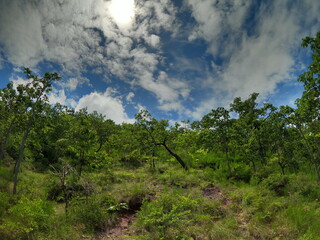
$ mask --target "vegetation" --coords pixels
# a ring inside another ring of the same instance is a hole
[[[313,62],[298,80],[304,84],[304,92],[296,102],[296,108],[285,106],[276,107],[269,103],[257,104],[258,93],[251,94],[247,99],[235,98],[230,107],[213,109],[199,121],[170,125],[168,120],[158,120],[145,110],[136,115],[136,123],[118,125],[97,112],[89,113],[84,109],[77,111],[58,104],[54,106],[48,104],[47,96],[54,81],[59,79],[58,73],[46,73],[42,78],[35,75],[28,69],[24,69],[29,82],[16,88],[11,84],[0,90],[0,239],[44,239],[200,239],[320,239],[320,79],[320,33],[314,38],[308,37],[303,40],[302,46],[311,48]]]

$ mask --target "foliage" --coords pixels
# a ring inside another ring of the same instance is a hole
[[[97,196],[85,198],[86,199],[80,198],[76,198],[72,200],[70,208],[70,213],[69,218],[76,224],[83,225],[84,231],[91,233],[95,231],[101,231],[107,229],[111,225],[112,225],[115,218],[111,213],[116,210],[120,210],[126,206],[118,205],[112,199],[103,195],[101,196]]]
[[[53,209],[54,203],[50,202],[40,199],[31,200],[23,196],[17,203],[8,209],[7,213],[4,218],[4,223],[0,225],[0,233],[7,239],[26,239],[32,235],[35,231],[44,230],[48,229],[52,222]]]

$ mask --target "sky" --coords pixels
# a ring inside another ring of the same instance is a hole
[[[118,123],[127,122],[134,122],[134,115],[142,109],[147,109],[156,119],[169,119],[173,121],[190,120],[197,120],[218,106],[228,107],[235,97],[247,98],[253,92],[260,93],[259,102],[269,101],[275,105],[293,105],[296,98],[300,97],[304,87],[297,80],[298,76],[306,70],[311,60],[311,51],[301,47],[301,40],[306,36],[314,36],[320,29],[320,0],[111,0],[0,0],[0,88],[4,88],[11,80],[16,85],[25,82],[22,67],[28,67],[39,75],[48,72],[57,72],[62,78],[57,82],[49,96],[50,104],[58,102],[78,110],[85,107],[91,112],[95,110]]]

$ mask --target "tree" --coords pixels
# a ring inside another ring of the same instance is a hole
[[[0,145],[0,161],[3,160],[6,149],[7,143],[10,137],[12,131],[15,126],[19,120],[19,118],[21,122],[23,117],[27,110],[26,99],[27,96],[25,96],[23,90],[19,86],[17,90],[13,88],[13,84],[11,81],[6,88],[0,90],[1,108],[1,117],[0,122],[1,120],[5,129],[1,129],[2,133],[2,137]]]
[[[315,38],[307,37],[303,39],[302,44],[303,47],[310,47],[312,54],[312,62],[309,67],[307,71],[300,75],[298,80],[304,84],[304,91],[301,98],[296,101],[297,105],[297,109],[292,112],[292,119],[298,130],[308,152],[311,161],[314,167],[318,180],[319,185],[320,183],[320,168],[319,170],[320,162],[320,32],[318,32]]]
[[[228,168],[229,175],[231,176],[232,175],[232,171],[230,163],[230,159],[229,155],[230,151],[230,129],[232,125],[232,121],[230,118],[229,111],[226,109],[222,107],[218,107],[217,109],[214,109],[209,113],[204,116],[201,121],[201,126],[208,131],[209,131],[209,140],[208,138],[209,143],[218,145],[219,147],[218,148],[224,152],[225,156],[225,160],[227,164]]]
[[[14,169],[14,177],[13,194],[16,194],[17,190],[18,178],[20,167],[24,157],[24,152],[27,139],[31,130],[34,126],[35,119],[41,115],[46,108],[48,100],[47,94],[52,90],[52,83],[60,78],[57,73],[45,73],[42,79],[35,75],[28,68],[24,68],[24,72],[26,76],[30,81],[25,85],[19,85],[17,88],[20,97],[23,99],[22,102],[16,102],[17,105],[22,104],[25,108],[24,114],[25,118],[23,130],[23,135],[20,143],[19,150],[19,156],[16,162]]]
[[[168,120],[159,120],[159,121],[152,117],[152,115],[146,110],[142,110],[142,111],[138,113],[135,117],[138,123],[147,133],[148,138],[150,143],[154,145],[155,147],[158,146],[163,146],[170,155],[174,157],[185,170],[188,170],[188,167],[181,157],[176,153],[172,151],[172,149],[168,146],[168,142],[173,135],[166,129],[170,126],[169,125]]]
[[[92,127],[89,114],[88,115],[87,109],[81,109],[72,115],[73,119],[72,118],[73,123],[68,132],[69,137],[68,147],[69,151],[72,155],[73,160],[75,160],[74,165],[78,166],[78,174],[80,180],[82,172],[84,166],[88,165],[91,153],[91,149],[95,142],[95,133]]]
[[[234,144],[238,146],[238,149],[245,158],[252,163],[254,169],[256,172],[256,159],[260,159],[261,164],[266,165],[267,154],[269,146],[268,137],[268,132],[266,127],[268,118],[269,118],[271,113],[277,109],[273,105],[269,103],[265,103],[262,107],[258,108],[258,104],[256,101],[258,97],[259,93],[252,93],[249,98],[243,101],[239,97],[235,98],[232,104],[230,104],[231,108],[231,111],[237,113],[239,117],[235,123],[233,129],[233,137]]]
[[[107,142],[110,136],[114,133],[115,133],[115,124],[113,120],[109,119],[105,120],[105,116],[102,115],[95,111],[91,114],[89,114],[90,119],[92,127],[95,132],[98,144],[98,149],[97,147],[96,152],[98,152],[102,149],[103,145]]]

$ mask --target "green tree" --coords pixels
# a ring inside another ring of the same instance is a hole
[[[260,163],[264,165],[266,164],[268,150],[270,146],[268,139],[267,121],[271,113],[275,111],[276,109],[272,104],[268,103],[264,103],[262,107],[258,107],[257,99],[259,94],[257,93],[252,93],[249,98],[243,101],[240,97],[235,98],[232,104],[230,104],[232,111],[238,114],[238,118],[234,125],[233,130],[232,137],[233,145],[235,145],[243,157],[245,159],[252,163],[254,169],[256,172],[257,163],[259,163],[255,160],[260,160]]]
[[[318,32],[315,38],[307,37],[303,39],[302,44],[303,47],[309,47],[312,52],[312,62],[309,67],[307,71],[300,75],[298,80],[304,84],[304,91],[301,98],[296,100],[297,106],[297,110],[292,110],[291,108],[293,122],[297,128],[304,143],[318,178],[318,182],[320,185],[320,171],[319,167],[320,163],[320,32]]]
[[[230,156],[230,129],[232,126],[232,119],[230,119],[229,111],[221,106],[216,109],[214,109],[209,113],[204,116],[201,121],[201,126],[208,132],[206,140],[210,144],[218,145],[218,149],[225,153],[225,160],[227,164],[230,177],[232,174],[230,159],[229,154]]]
[[[182,158],[176,153],[168,146],[168,141],[172,140],[172,138],[174,134],[168,130],[169,126],[168,120],[157,120],[154,118],[152,116],[147,110],[144,110],[140,112],[135,116],[138,124],[147,132],[147,135],[149,143],[154,145],[155,147],[158,146],[163,146],[170,155],[174,157],[185,170],[189,169],[188,168],[188,167]]]
[[[25,68],[25,72],[26,76],[30,81],[25,85],[19,85],[17,88],[19,95],[24,97],[22,103],[18,102],[15,104],[23,104],[25,108],[23,134],[20,144],[19,149],[19,156],[14,167],[14,176],[13,183],[14,181],[13,189],[13,193],[16,194],[17,190],[18,178],[20,167],[24,157],[24,152],[27,140],[30,132],[34,125],[35,120],[47,109],[47,105],[48,99],[47,95],[52,89],[52,83],[60,78],[57,73],[45,73],[43,77],[40,78],[32,73],[29,68]]]

